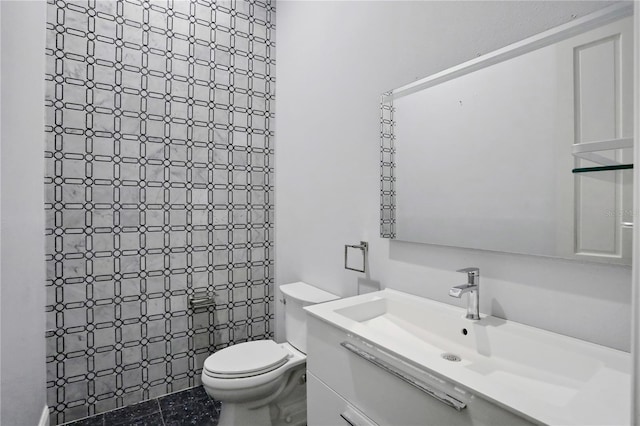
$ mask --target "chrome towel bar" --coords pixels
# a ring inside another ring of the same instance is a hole
[[[467,404],[444,392],[429,386],[428,384],[398,369],[389,363],[370,353],[344,340],[340,345],[360,357],[420,390],[439,401],[459,411],[466,408]]]

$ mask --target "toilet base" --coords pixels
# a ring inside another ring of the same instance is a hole
[[[291,372],[288,382],[289,386],[285,394],[264,405],[257,401],[253,401],[238,403],[222,401],[221,411],[218,426],[303,426],[307,425],[306,416],[306,393],[305,366],[303,365]]]
[[[270,410],[268,405],[255,408],[249,408],[247,403],[223,403],[220,416],[218,423],[218,426],[233,426],[244,425],[267,426],[271,425]]]
[[[283,406],[279,404],[267,405],[256,408],[250,408],[249,404],[223,403],[221,409],[218,426],[305,426],[307,425],[306,416],[306,391],[303,397],[294,403]]]

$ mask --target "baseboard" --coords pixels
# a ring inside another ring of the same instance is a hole
[[[47,405],[45,405],[39,421],[38,426],[49,426],[49,409]]]

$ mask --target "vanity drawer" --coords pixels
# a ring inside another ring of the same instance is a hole
[[[352,352],[340,343],[354,341],[345,332],[311,316],[308,320],[308,341],[307,368],[309,372],[379,425],[409,426],[414,425],[428,426],[442,425],[507,426],[530,425],[534,423],[466,391],[457,388],[452,384],[427,374],[419,377],[421,383],[430,382],[435,385],[435,397],[407,382],[407,378],[420,376],[418,372],[403,377],[388,369]],[[459,410],[447,404],[448,395],[454,396],[450,400],[461,402],[464,407]],[[373,352],[372,348],[357,343],[354,345]]]
[[[318,379],[313,374],[308,372],[307,377],[307,421],[309,426],[377,426],[372,420],[368,418]]]

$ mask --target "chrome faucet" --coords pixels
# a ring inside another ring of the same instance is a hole
[[[473,320],[480,320],[479,309],[479,268],[475,267],[469,267],[458,270],[457,272],[468,273],[468,282],[465,284],[451,288],[448,294],[452,297],[461,298],[464,293],[469,293],[467,307],[467,311],[466,318]]]

